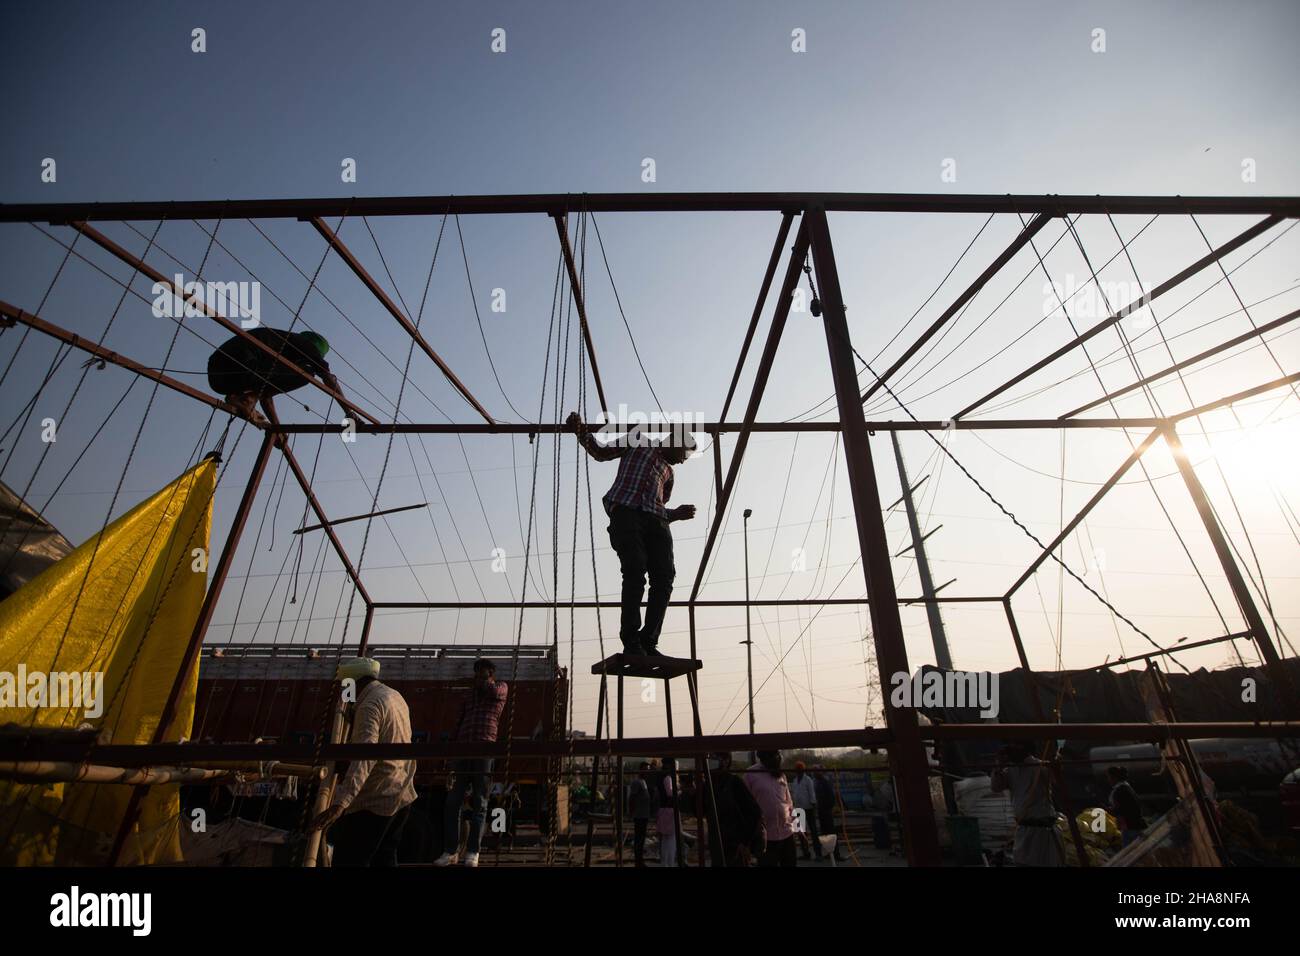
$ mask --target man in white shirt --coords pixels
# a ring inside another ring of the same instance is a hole
[[[412,760],[368,760],[352,760],[345,776],[336,788],[330,806],[311,823],[311,830],[329,828],[335,866],[397,866],[397,851],[411,804],[417,799],[414,784],[416,762]],[[380,665],[376,659],[358,658],[340,664],[336,677],[356,691],[350,743],[410,743],[412,738],[408,706],[400,694],[378,680]]]
[[[805,765],[801,760],[795,763],[795,775],[789,784],[791,795],[796,811],[802,811],[803,827],[797,828],[796,833],[804,859],[810,859],[809,846],[809,838],[818,861],[822,858],[822,850],[819,836],[816,792],[814,780],[805,771]]]
[[[992,793],[1009,792],[1016,824],[1013,859],[1016,866],[1065,866],[1064,847],[1057,830],[1056,812],[1050,792],[1050,767],[1030,753],[1030,745],[1024,741],[1013,741],[999,752],[1000,765],[991,776]]]

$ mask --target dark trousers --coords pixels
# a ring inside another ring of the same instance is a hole
[[[479,853],[481,838],[486,818],[487,798],[493,762],[492,758],[466,758],[454,762],[454,774],[444,811],[444,852],[455,853],[458,848],[461,811],[467,792],[470,796],[471,826],[466,849],[467,853]]]
[[[647,650],[655,647],[658,642],[675,575],[672,535],[667,520],[648,512],[616,505],[612,512],[608,529],[611,543],[620,560],[622,579],[620,637],[625,642],[636,640]],[[641,603],[648,576],[649,590],[644,625],[641,619]]]
[[[398,865],[397,851],[408,816],[409,807],[404,807],[391,817],[381,816],[364,810],[346,814],[329,829],[329,841],[333,846],[333,867],[355,866],[394,867]]]
[[[760,861],[760,867],[796,867],[797,863],[794,837],[790,836],[782,840],[768,841],[767,848]]]
[[[649,819],[645,818],[636,818],[634,821],[634,850],[635,866],[644,866],[644,853]]]

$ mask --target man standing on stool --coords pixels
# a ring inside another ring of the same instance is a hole
[[[608,529],[612,546],[620,558],[622,581],[620,636],[625,654],[662,656],[657,646],[675,575],[670,522],[694,518],[696,510],[694,504],[665,508],[673,487],[673,465],[685,462],[695,445],[692,435],[676,429],[670,438],[655,442],[633,429],[622,442],[603,446],[594,439],[576,412],[567,416],[566,425],[573,428],[581,446],[597,461],[620,459],[616,480],[602,500],[610,521]],[[649,591],[644,624],[641,619],[640,606],[648,575]]]
[[[453,780],[448,793],[444,811],[444,852],[432,865],[447,866],[457,863],[458,853],[460,813],[468,789],[470,793],[472,817],[463,866],[477,867],[479,859],[479,846],[485,822],[490,775],[493,764],[492,758],[463,758],[454,762]],[[508,685],[495,679],[495,664],[486,658],[474,662],[474,682],[468,698],[461,706],[455,738],[458,742],[496,743],[500,720],[507,701]]]

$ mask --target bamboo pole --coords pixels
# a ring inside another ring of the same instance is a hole
[[[317,789],[309,820],[313,820],[329,806],[333,795],[337,778],[336,765],[331,762],[324,777]],[[309,835],[303,861],[303,867],[315,867],[319,865],[318,857],[322,851],[323,837],[323,830],[314,830]],[[344,708],[341,700],[336,700],[334,707],[329,743],[341,741],[344,728]]]
[[[240,780],[247,782],[289,777],[322,779],[326,768],[275,762],[214,762],[207,766],[181,767],[140,767],[128,768],[63,761],[33,761],[0,761],[0,777],[29,782],[53,781],[146,786],[150,785],[206,783]]]
[[[53,781],[137,785],[151,785],[211,782],[234,777],[237,772],[230,770],[169,767],[126,768],[52,761],[7,761],[0,764],[0,776],[27,782]]]

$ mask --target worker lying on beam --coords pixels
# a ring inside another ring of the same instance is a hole
[[[633,429],[617,441],[606,445],[596,441],[575,411],[566,418],[566,425],[573,428],[582,447],[597,461],[620,459],[616,479],[602,500],[610,521],[607,532],[620,561],[622,576],[620,636],[626,655],[664,656],[656,649],[675,575],[671,522],[694,518],[696,510],[694,504],[665,508],[673,487],[673,465],[684,463],[696,446],[692,435],[675,427],[667,439],[653,440],[641,430]],[[650,588],[643,626],[641,618],[641,602],[648,576]]]
[[[233,336],[219,347],[208,359],[208,376],[210,387],[230,404],[255,420],[261,419],[255,407],[262,398],[293,391],[309,384],[309,380],[280,362],[241,336]],[[342,397],[343,392],[324,358],[330,348],[326,338],[312,331],[291,332],[264,326],[259,326],[248,331],[247,335],[263,343],[272,351],[310,374],[318,376],[325,385]]]

